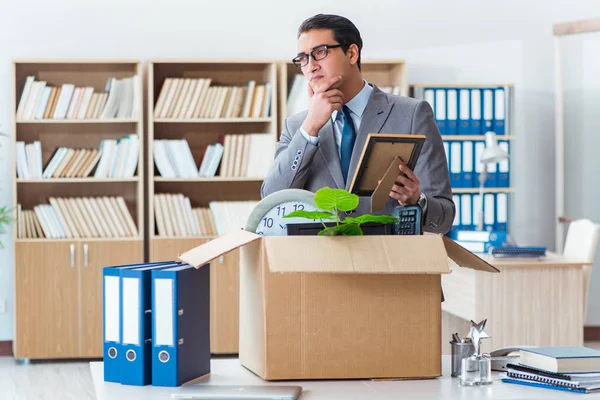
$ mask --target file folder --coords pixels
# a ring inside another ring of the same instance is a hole
[[[494,127],[493,125],[494,111],[494,102],[493,89],[483,89],[483,116],[484,124],[482,133],[484,134],[489,131],[493,131]]]
[[[450,181],[451,187],[458,188],[462,187],[462,146],[461,142],[457,141],[450,141]]]
[[[459,112],[458,135],[471,135],[471,130],[470,126],[471,112],[470,110],[471,106],[471,93],[469,89],[461,89],[458,94],[459,98]]]
[[[104,347],[103,352],[104,380],[108,382],[115,382],[119,383],[121,379],[119,358],[121,354],[121,317],[120,300],[121,296],[120,271],[126,269],[136,268],[142,266],[164,264],[163,262],[147,264],[147,263],[113,266],[107,266],[103,268],[103,329]]]
[[[474,148],[473,141],[462,141],[462,187],[469,188],[474,186],[474,176],[473,172],[474,164]]]
[[[445,89],[435,89],[435,117],[438,128],[441,135],[447,134],[447,123],[446,119],[447,119],[446,115],[447,111],[446,104],[446,93]]]
[[[460,196],[455,194],[451,197],[453,197],[453,201],[455,206],[455,215],[451,229],[452,232],[456,232],[456,231],[460,230],[461,224],[461,209]]]
[[[428,102],[431,107],[431,108],[435,116],[435,91],[432,89],[425,89],[423,92],[424,100]]]
[[[480,220],[481,222],[484,214],[484,211],[482,207],[483,203],[482,202],[483,200],[481,195],[479,194],[475,194],[472,196],[473,214],[473,230],[477,230],[479,228]],[[482,226],[483,228],[483,223]]]
[[[495,194],[489,193],[484,195],[484,230],[490,231],[494,229],[495,220],[496,216],[496,209]]]
[[[494,101],[494,130],[497,135],[505,135],[505,106],[506,108],[505,99],[505,88],[496,88],[494,91],[495,98]]]
[[[481,159],[483,152],[485,148],[485,142],[481,141],[476,141],[474,145],[475,147],[475,164],[474,168],[475,172],[474,180],[477,187],[481,186],[480,185],[480,176],[483,172],[483,164],[481,163]]]
[[[495,230],[500,231],[507,231],[508,202],[508,197],[507,193],[498,193],[496,196],[496,217]]]
[[[484,187],[489,187],[491,188],[496,187],[498,178],[497,179],[497,175],[498,163],[488,163],[487,166],[487,179],[486,179]]]
[[[152,356],[152,386],[165,386],[174,387],[210,373],[210,331],[209,327],[210,297],[210,269],[208,264],[197,269],[192,266],[185,264],[178,267],[152,270],[152,331],[153,335]]]
[[[460,230],[473,230],[473,224],[472,226],[473,218],[472,198],[471,194],[462,194],[460,202],[461,202],[461,223]]]
[[[482,114],[482,100],[481,89],[472,89],[471,92],[471,123],[470,123],[472,135],[480,135],[485,132],[482,132],[481,120]]]
[[[510,187],[510,181],[509,158],[498,163],[497,182],[497,187],[506,187],[504,188]],[[505,151],[510,155],[510,146],[509,141],[498,141],[498,146]]]
[[[454,135],[458,134],[458,93],[456,89],[447,89],[446,93],[447,111],[447,125],[446,134],[450,135]]]
[[[151,352],[152,348],[151,313],[151,271],[181,265],[181,262],[173,262],[156,265],[124,269],[120,269],[121,293],[121,345],[122,351],[119,360],[121,375],[121,384],[143,386],[151,384]]]

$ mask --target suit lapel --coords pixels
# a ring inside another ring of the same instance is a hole
[[[338,188],[344,188],[344,181],[342,173],[340,159],[337,146],[335,139],[333,123],[330,118],[326,124],[319,133],[319,137],[321,137],[319,148],[322,154],[335,183]]]
[[[380,132],[392,109],[394,103],[388,103],[386,94],[374,86],[372,95],[365,109],[352,153],[348,174],[348,180],[344,188],[348,191],[357,167],[358,162],[362,153],[368,134],[373,133],[380,133]]]

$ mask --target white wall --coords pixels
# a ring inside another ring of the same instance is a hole
[[[364,58],[403,58],[407,61],[409,82],[514,82],[516,87],[517,144],[514,148],[513,178],[516,188],[512,226],[515,238],[521,243],[554,245],[553,108],[553,41],[551,33],[553,23],[600,16],[600,4],[595,0],[490,0],[486,1],[402,0],[359,1],[307,0],[300,2],[285,2],[281,0],[210,1],[158,0],[152,6],[148,0],[117,1],[113,0],[94,1],[56,0],[52,1],[0,0],[0,130],[11,131],[11,61],[15,58],[48,58],[119,57],[148,59],[173,57],[186,58],[291,58],[296,52],[296,29],[303,19],[318,12],[329,12],[345,15],[356,23],[364,38]],[[9,299],[9,313],[0,314],[0,340],[12,339],[14,261],[11,234],[2,236],[7,248],[0,251],[0,299]],[[1,146],[0,154],[0,204],[8,204],[12,200],[10,166],[13,161],[8,146]]]
[[[587,217],[600,224],[600,209],[599,205],[600,191],[600,162],[598,158],[600,146],[600,76],[600,32],[566,37],[560,40],[563,74],[563,88],[565,111],[565,214],[575,218]],[[587,325],[600,326],[600,252],[597,252],[596,262],[593,268],[593,278],[589,288]]]

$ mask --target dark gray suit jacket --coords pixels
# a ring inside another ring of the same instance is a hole
[[[414,171],[420,182],[421,190],[426,196],[428,204],[424,222],[424,231],[446,234],[450,230],[455,214],[455,206],[453,202],[447,161],[442,139],[433,116],[429,103],[411,98],[386,94],[372,84],[374,89],[364,112],[352,154],[348,176],[354,175],[368,133],[393,133],[426,135],[426,139]],[[329,120],[319,133],[320,140],[317,146],[310,144],[299,130],[308,112],[304,111],[286,119],[281,137],[277,144],[275,159],[266,178],[262,184],[261,193],[263,197],[282,189],[297,188],[315,192],[324,186],[349,189],[350,179],[344,184],[338,150],[335,139],[333,121]],[[353,214],[355,216],[370,212],[370,198],[361,196],[359,205]],[[399,205],[398,201],[390,197],[384,210],[372,213],[391,215],[394,208]]]

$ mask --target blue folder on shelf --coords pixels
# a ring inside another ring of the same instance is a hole
[[[160,264],[165,264],[163,263],[149,263],[133,264],[114,266],[107,266],[103,268],[103,338],[104,342],[103,349],[104,380],[108,382],[120,382],[121,378],[119,358],[121,354],[121,330],[120,303],[121,299],[120,278],[120,270],[129,269]]]
[[[210,269],[208,265],[198,268],[185,264],[174,268],[156,269],[152,271],[152,386],[178,386],[202,376],[210,373],[210,317]]]
[[[121,354],[118,358],[121,372],[121,384],[143,386],[151,384],[151,365],[152,359],[151,355],[152,345],[151,318],[151,272],[155,270],[183,265],[175,261],[153,265],[147,265],[137,268],[120,269],[121,311]]]

